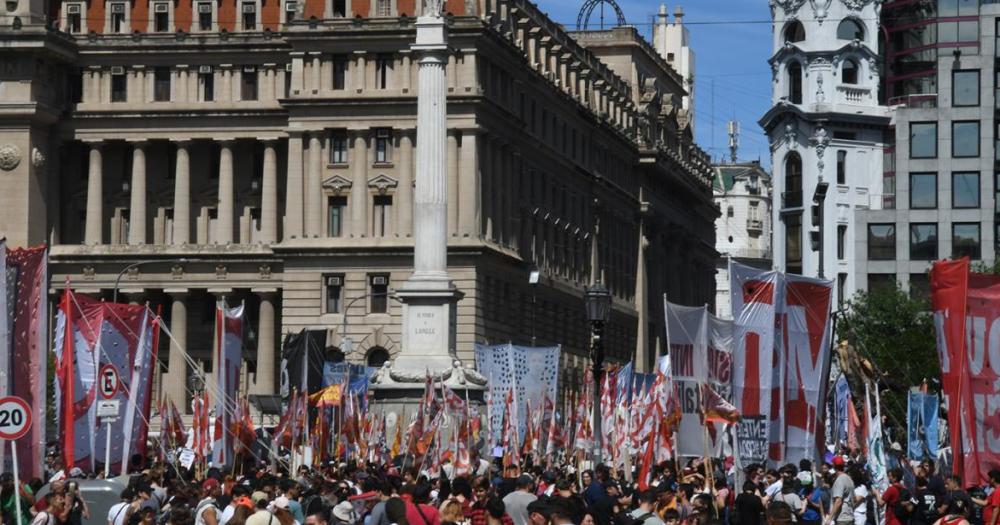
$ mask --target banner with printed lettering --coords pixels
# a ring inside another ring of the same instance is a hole
[[[733,378],[732,400],[741,415],[736,427],[737,445],[737,458],[741,466],[764,462],[768,459],[772,433],[779,430],[776,424],[772,425],[772,414],[778,414],[781,405],[780,372],[781,368],[780,355],[775,350],[775,333],[782,276],[777,271],[764,271],[730,261],[729,267],[733,328]]]
[[[968,258],[956,261],[942,261],[935,263],[931,273],[932,302],[937,333],[937,346],[942,372],[942,385],[948,411],[948,424],[954,456],[953,469],[969,486],[987,483],[986,475],[990,465],[1000,464],[1000,404],[993,402],[1000,393],[1000,276],[970,274]]]
[[[714,392],[727,402],[732,403],[733,358],[732,353],[733,324],[732,320],[722,319],[708,313],[708,344],[707,348],[708,368],[708,382]],[[726,424],[721,422],[713,422],[709,427],[710,446],[714,456],[719,457],[725,455],[724,447],[727,434],[725,430]]]
[[[825,425],[824,408],[831,361],[831,324],[830,319],[833,281],[786,274],[784,281],[784,302],[781,314],[783,324],[781,329],[784,368],[783,387],[783,438],[784,450],[780,462],[797,464],[802,458],[815,462],[820,458],[819,451],[825,450]]]
[[[705,430],[700,412],[701,404],[701,386],[709,380],[707,351],[708,316],[706,306],[690,307],[673,304],[665,299],[664,304],[666,319],[666,329],[670,360],[671,376],[676,386],[681,406],[681,419],[676,431],[677,455],[682,456],[704,456],[706,451]]]

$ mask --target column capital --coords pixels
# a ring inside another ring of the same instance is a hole
[[[210,288],[206,290],[208,294],[215,295],[216,299],[220,299],[226,296],[231,296],[234,292],[234,288]]]
[[[126,140],[126,142],[136,148],[146,148],[149,144],[150,140],[146,138],[131,138]]]
[[[186,70],[190,68],[190,66],[186,64],[179,64],[174,66],[174,68],[178,70]]]
[[[177,300],[184,297],[189,295],[192,292],[186,288],[166,288],[162,291],[168,295],[174,300]]]
[[[280,142],[281,138],[279,137],[261,137],[256,140],[266,145],[275,145]]]
[[[173,138],[169,140],[171,143],[179,146],[190,147],[195,140],[191,138]]]
[[[292,137],[297,137],[301,138],[307,131],[308,130],[300,129],[289,129],[284,132],[291,138]]]
[[[275,288],[251,288],[251,292],[257,295],[262,298],[272,298],[279,293],[279,289]]]
[[[99,138],[82,138],[77,140],[82,143],[86,144],[92,148],[101,148],[106,144],[106,140]]]

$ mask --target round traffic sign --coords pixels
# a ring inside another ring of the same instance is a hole
[[[112,399],[117,394],[120,387],[120,377],[117,368],[112,364],[105,364],[100,369],[98,378],[99,384],[99,391],[103,399]]]
[[[11,396],[0,398],[0,439],[15,440],[24,436],[30,429],[32,422],[32,416],[30,408],[27,402],[19,397]]]

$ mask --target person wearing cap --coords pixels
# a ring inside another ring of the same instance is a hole
[[[344,500],[337,504],[332,511],[333,523],[337,525],[353,525],[358,522],[358,517],[353,505],[350,501]]]
[[[290,503],[287,497],[283,496],[279,496],[272,501],[268,507],[268,508],[274,516],[275,521],[279,523],[275,525],[302,525],[297,521],[295,520],[290,510]]]
[[[833,459],[833,465],[836,475],[833,486],[831,490],[831,497],[832,501],[830,511],[824,521],[829,524],[835,523],[838,525],[853,525],[854,521],[853,508],[854,510],[854,501],[853,497],[854,489],[854,484],[850,477],[845,472],[846,462],[842,456],[835,456]],[[901,525],[891,523],[888,525]]]
[[[275,517],[268,509],[269,499],[265,493],[261,492],[256,492],[250,497],[256,511],[247,518],[245,525],[274,525]]]
[[[217,498],[222,494],[221,485],[218,479],[209,477],[202,484],[202,499],[198,504],[195,511],[195,525],[219,525],[221,518],[221,512],[218,507]]]
[[[509,514],[515,525],[529,525],[529,521],[528,505],[538,499],[533,492],[534,479],[528,474],[522,474],[516,480],[515,490],[503,498],[503,501],[507,514]]]

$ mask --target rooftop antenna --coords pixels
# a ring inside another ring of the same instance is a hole
[[[731,163],[737,163],[740,132],[740,125],[738,121],[734,120],[729,120],[728,125],[729,144]]]
[[[622,11],[615,0],[585,0],[579,12],[577,20],[577,30],[587,30],[593,10],[600,5],[600,30],[605,29],[604,16],[604,8],[605,4],[611,7],[615,13],[617,21],[616,26],[626,26],[626,20]]]

